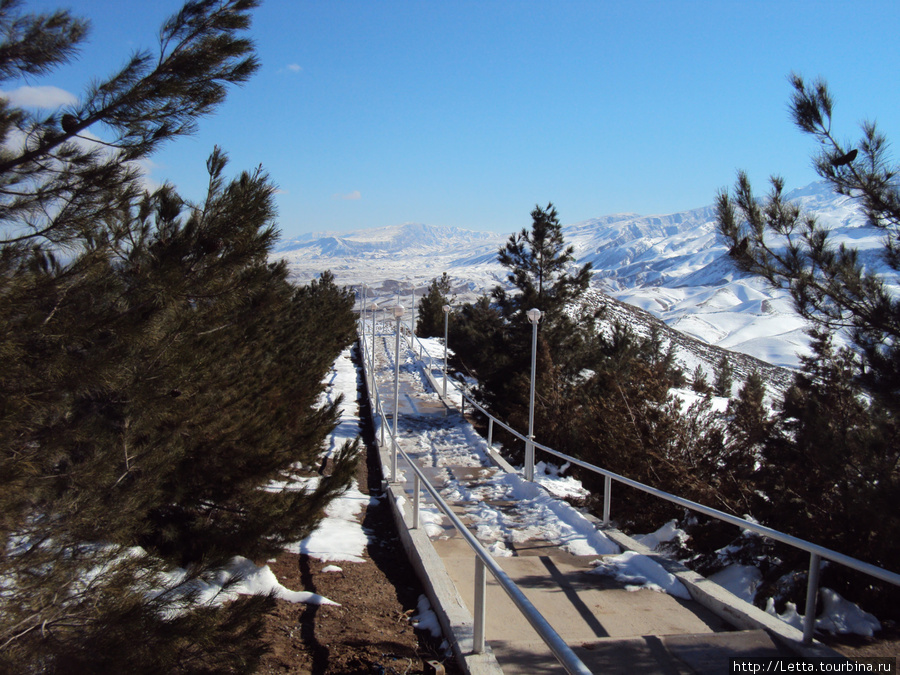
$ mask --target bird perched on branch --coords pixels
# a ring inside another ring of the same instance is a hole
[[[832,159],[831,162],[832,166],[837,167],[843,166],[848,164],[854,161],[858,154],[858,150],[854,148],[849,152],[839,157]]]
[[[64,132],[71,135],[77,133],[80,122],[74,115],[68,114],[64,114],[61,119],[61,126]]]

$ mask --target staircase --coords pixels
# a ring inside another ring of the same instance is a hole
[[[506,474],[474,440],[476,435],[466,420],[432,391],[422,363],[407,350],[401,348],[397,423],[400,448],[422,468],[426,477],[504,570],[591,672],[629,673],[730,673],[730,659],[741,657],[797,656],[758,628],[740,630],[742,611],[732,611],[727,605],[742,602],[723,590],[725,610],[714,613],[703,604],[647,589],[634,590],[611,577],[590,573],[599,555],[573,555],[557,537],[545,536],[526,504],[496,488]],[[558,673],[565,671],[545,643],[489,573],[487,579],[485,635],[488,647],[485,654],[471,655],[472,617],[475,613],[475,555],[463,536],[422,497],[415,495],[413,473],[400,462],[395,480],[387,487],[399,507],[396,514],[412,557],[419,556],[420,575],[426,576],[447,638],[452,642],[459,662],[469,673]],[[385,415],[393,428],[394,339],[378,340],[374,370],[368,381],[377,385]],[[417,498],[427,515],[418,529],[412,531],[409,506]],[[390,481],[390,438],[381,448],[386,480]],[[489,509],[501,527],[484,529],[484,509]],[[733,615],[738,620],[727,622],[721,617]]]

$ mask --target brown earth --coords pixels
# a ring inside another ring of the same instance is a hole
[[[839,635],[819,637],[822,641],[833,649],[850,658],[863,657],[892,657],[896,659],[900,656],[900,628],[894,622],[883,622],[883,629],[873,637],[868,637],[856,635]]]

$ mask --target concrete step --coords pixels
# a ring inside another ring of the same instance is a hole
[[[628,591],[622,584],[607,576],[587,573],[598,556],[574,556],[558,549],[547,549],[541,554],[494,559],[560,635],[570,643],[592,642],[604,638],[626,638],[655,635],[711,633],[729,629],[724,621],[695,603],[650,590]],[[489,573],[487,585],[487,614],[486,636],[489,641],[537,642],[541,639]],[[474,606],[474,554],[462,539],[433,540],[434,548],[443,561],[463,600],[471,612]]]
[[[753,630],[682,635],[650,635],[627,638],[609,638],[572,645],[575,653],[592,672],[633,675],[658,674],[677,675],[730,673],[731,658],[791,656],[776,645],[765,631]],[[565,672],[543,642],[504,640],[490,640],[491,647],[505,675],[559,673]]]

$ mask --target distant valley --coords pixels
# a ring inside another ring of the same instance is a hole
[[[779,366],[796,367],[807,348],[804,322],[793,311],[789,296],[735,270],[727,256],[727,248],[716,232],[714,207],[707,206],[675,214],[651,216],[616,213],[563,227],[567,244],[573,245],[579,266],[590,260],[594,268],[593,289],[601,299],[603,294],[649,313],[673,329],[709,345],[743,353]],[[385,303],[394,300],[399,289],[404,307],[408,307],[413,289],[420,298],[432,279],[446,272],[452,279],[457,301],[468,302],[498,284],[506,284],[505,271],[495,257],[511,233],[502,234],[420,224],[401,225],[349,232],[309,234],[283,242],[274,255],[287,261],[295,281],[304,282],[329,269],[339,284],[357,287],[367,284],[367,292]],[[852,200],[832,193],[823,183],[814,183],[788,195],[831,227],[835,243],[850,242],[859,249],[866,264],[880,267],[881,233],[867,225]],[[527,214],[523,214],[523,228],[531,224]]]

